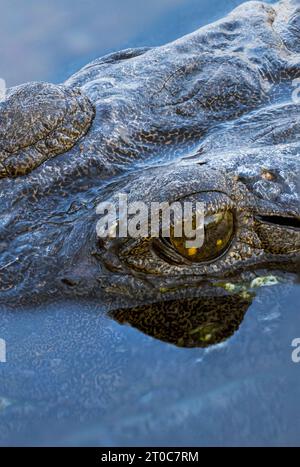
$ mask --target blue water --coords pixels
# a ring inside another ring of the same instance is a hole
[[[7,445],[284,445],[299,445],[300,431],[299,395],[300,365],[292,362],[292,340],[300,336],[300,286],[277,285],[260,289],[239,330],[225,343],[205,349],[181,349],[149,337],[128,326],[122,326],[109,319],[97,305],[67,303],[57,306],[40,307],[32,310],[1,311],[0,336],[7,344],[7,363],[0,363],[0,445]],[[156,0],[147,3],[134,0],[88,0],[59,0],[45,1],[1,0],[0,31],[0,75],[10,86],[29,80],[61,81],[90,60],[113,50],[134,46],[157,45],[171,40],[223,15],[241,2],[230,0]]]

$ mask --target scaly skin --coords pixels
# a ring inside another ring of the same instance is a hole
[[[0,103],[1,223],[0,303],[16,305],[41,302],[62,297],[99,298],[108,305],[117,320],[131,322],[145,331],[145,317],[152,316],[151,333],[155,335],[156,323],[163,327],[166,300],[177,316],[191,323],[186,335],[172,335],[171,341],[180,345],[206,345],[224,339],[235,330],[251,300],[251,295],[238,285],[239,299],[233,301],[227,282],[249,284],[256,276],[275,273],[292,282],[299,271],[300,229],[299,201],[300,191],[299,151],[300,119],[299,105],[293,98],[293,80],[300,77],[300,6],[296,0],[285,0],[273,6],[259,2],[249,2],[242,5],[225,18],[165,46],[148,49],[127,50],[95,60],[59,86],[33,83],[9,90],[6,100]],[[184,259],[161,239],[125,239],[98,241],[96,233],[96,207],[100,201],[114,200],[119,192],[128,194],[129,201],[180,201],[187,199],[203,201],[209,214],[230,210],[234,215],[234,234],[231,244],[224,254],[210,262],[195,262]],[[202,340],[191,338],[195,322],[218,323],[218,331],[205,333]],[[226,316],[223,328],[216,307]],[[195,311],[195,303],[201,303],[199,317]],[[163,330],[158,337],[168,339]]]

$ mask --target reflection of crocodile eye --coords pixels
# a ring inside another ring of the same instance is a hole
[[[194,262],[211,261],[224,253],[227,249],[232,239],[234,231],[234,217],[232,211],[225,211],[210,215],[205,217],[204,226],[205,237],[203,245],[199,248],[187,248],[186,243],[188,239],[183,235],[182,237],[174,237],[174,231],[172,228],[170,239],[173,246],[176,250],[179,253],[184,257]]]

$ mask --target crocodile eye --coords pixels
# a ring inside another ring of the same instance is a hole
[[[174,229],[171,229],[170,238],[171,243],[175,250],[185,258],[191,261],[196,262],[212,261],[222,255],[228,248],[232,239],[234,231],[234,214],[229,210],[206,216],[204,220],[204,244],[199,248],[194,247],[190,248],[186,248],[186,243],[189,239],[185,236],[177,237],[174,236]],[[194,218],[193,220],[193,228],[196,224]]]

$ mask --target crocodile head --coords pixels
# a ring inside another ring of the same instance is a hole
[[[127,50],[96,60],[82,69],[61,86],[32,83],[8,90],[6,98],[0,105],[1,216],[0,221],[0,302],[19,305],[64,297],[76,299],[96,299],[107,306],[112,316],[121,322],[128,322],[157,337],[181,345],[208,345],[225,339],[237,329],[252,299],[255,287],[280,281],[295,281],[299,272],[300,228],[299,198],[300,194],[299,150],[300,120],[298,89],[300,73],[300,11],[296,1],[285,1],[273,6],[259,2],[244,3],[222,20],[165,46],[152,49]],[[129,203],[143,202],[150,211],[139,219],[141,232],[149,219],[152,202],[202,202],[204,207],[205,239],[201,248],[185,249],[183,242],[171,237],[145,235],[138,238],[99,238],[96,228],[99,217],[97,207],[102,201],[116,206],[120,194],[126,194]]]

